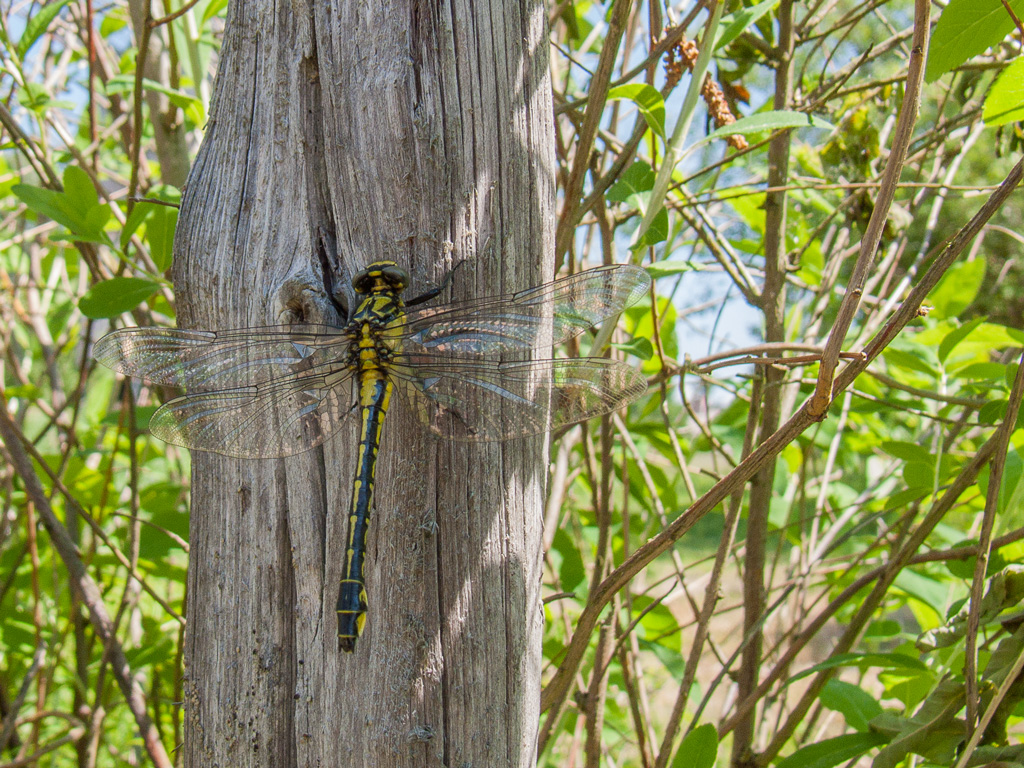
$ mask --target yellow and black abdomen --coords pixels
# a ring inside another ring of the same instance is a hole
[[[339,645],[343,651],[352,652],[357,638],[365,623],[367,604],[363,571],[366,537],[372,508],[376,461],[383,421],[388,408],[392,387],[391,381],[384,375],[367,375],[360,383],[361,434],[356,474],[354,478],[345,569],[341,584],[337,606]]]
[[[354,651],[356,641],[365,624],[368,604],[364,576],[365,544],[372,509],[376,462],[383,423],[390,404],[393,383],[388,373],[390,358],[400,351],[400,341],[388,329],[398,324],[403,316],[403,308],[398,291],[382,283],[362,302],[348,327],[351,338],[354,358],[349,364],[356,369],[361,426],[357,466],[352,491],[346,559],[337,605],[339,647],[346,652]]]

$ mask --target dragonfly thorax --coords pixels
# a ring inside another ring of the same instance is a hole
[[[364,295],[347,325],[344,332],[350,341],[347,364],[360,379],[367,374],[375,377],[388,366],[394,355],[400,352],[402,347],[400,326],[404,315],[404,307],[400,292],[405,287],[401,280],[407,276],[390,262],[379,262],[364,270]]]

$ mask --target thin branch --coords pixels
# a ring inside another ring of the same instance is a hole
[[[93,627],[103,643],[108,646],[114,674],[135,720],[147,752],[157,768],[172,768],[173,764],[165,751],[156,728],[146,711],[145,693],[135,680],[121,644],[112,633],[113,627],[99,588],[87,571],[74,544],[54,513],[48,498],[22,445],[22,434],[9,416],[6,396],[0,390],[0,436],[6,445],[16,472],[21,479],[28,496],[37,507],[44,526],[67,569],[70,581],[78,591],[89,612]]]

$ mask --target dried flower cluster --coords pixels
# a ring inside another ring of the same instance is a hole
[[[684,37],[666,52],[665,59],[666,78],[669,86],[675,86],[681,78],[683,67],[692,72],[699,53],[696,43]],[[719,84],[707,75],[702,87],[702,95],[708,106],[709,112],[717,128],[734,123],[736,119]],[[727,138],[729,145],[738,150],[745,150],[749,145],[742,135],[732,135]]]

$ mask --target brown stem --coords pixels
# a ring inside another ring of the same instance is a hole
[[[919,110],[920,94],[927,54],[930,13],[929,0],[915,0],[915,24],[904,97],[889,156],[867,228],[861,243],[860,251],[834,325],[828,339],[810,409],[815,418],[824,419],[835,393],[834,380],[841,348],[858,309],[866,277],[873,263],[888,217],[906,158]]]
[[[816,421],[807,402],[774,434],[662,531],[637,550],[606,578],[592,595],[577,622],[576,629],[557,672],[542,693],[541,708],[545,711],[564,707],[572,681],[585,654],[588,640],[605,608],[617,592],[645,567],[675,544],[696,522],[742,486],[772,459]],[[889,322],[866,347],[863,357],[847,366],[836,379],[835,392],[846,389],[917,315],[924,300],[959,254],[973,239],[989,219],[995,214],[1024,177],[1024,159],[1014,167],[991,197],[950,242],[900,306]]]
[[[578,135],[573,163],[565,189],[564,204],[560,215],[556,239],[556,258],[560,258],[568,249],[575,231],[574,214],[579,204],[579,198],[590,159],[590,154],[603,114],[613,68],[619,53],[619,48],[633,0],[616,0],[612,13],[607,34],[602,47],[600,59],[591,83],[590,92],[583,123]]]
[[[965,684],[967,737],[971,737],[977,722],[980,702],[978,695],[977,664],[978,634],[979,629],[981,604],[991,550],[994,522],[998,511],[1011,428],[1002,431],[992,462],[972,583],[966,637],[964,672]],[[1004,422],[1015,425],[1021,402],[1021,394],[1024,390],[1024,356],[1018,363],[1017,376],[1010,396]]]
[[[103,643],[108,646],[113,671],[138,728],[149,757],[158,768],[172,768],[172,764],[161,742],[155,725],[146,711],[145,693],[135,681],[123,649],[113,632],[113,626],[98,586],[88,573],[76,548],[55,514],[31,462],[23,447],[21,432],[9,416],[8,401],[0,391],[0,435],[8,450],[16,473],[21,479],[27,495],[39,512],[41,520],[68,571],[69,581],[79,593],[89,612],[94,629]]]

